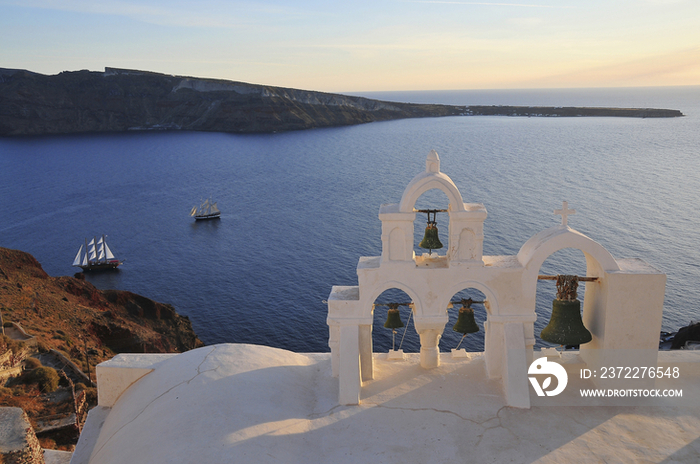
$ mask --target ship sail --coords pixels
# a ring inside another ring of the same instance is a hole
[[[115,259],[115,257],[110,249],[106,243],[104,245],[106,258],[110,260]]]
[[[83,248],[82,244],[76,256],[72,265],[75,266],[79,266],[81,261],[81,253]]]
[[[88,244],[88,249],[86,250],[87,252],[89,261],[93,261],[97,259],[95,244],[95,239],[93,238]]]
[[[105,244],[104,237],[103,235],[97,243],[99,252],[98,261],[101,261],[105,259],[105,248],[104,250]]]

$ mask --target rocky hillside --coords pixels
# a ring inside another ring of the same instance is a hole
[[[24,135],[96,132],[115,132],[131,130],[180,130],[246,133],[286,131],[322,127],[338,126],[405,118],[445,116],[464,114],[464,107],[418,104],[392,103],[362,98],[221,80],[182,77],[148,72],[108,68],[103,72],[78,71],[49,76],[22,70],[0,69],[0,135]]]
[[[0,308],[5,334],[0,336],[0,408],[21,408],[27,416],[43,448],[73,450],[88,410],[97,404],[97,394],[91,383],[95,381],[95,365],[122,352],[183,352],[203,345],[193,331],[188,318],[178,315],[172,307],[126,291],[100,291],[78,274],[74,277],[50,277],[32,255],[0,247]]]
[[[99,290],[84,279],[73,277],[50,277],[32,255],[23,252],[0,247],[0,309],[4,323],[17,322],[31,335],[35,335],[40,345],[62,351],[79,366],[83,367],[85,347],[91,351],[90,361],[93,365],[122,352],[182,352],[203,345],[195,334],[187,317],[178,315],[172,306],[156,302],[144,297],[127,291]]]

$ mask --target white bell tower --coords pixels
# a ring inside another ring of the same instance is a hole
[[[573,248],[581,250],[586,257],[587,275],[596,279],[586,285],[582,318],[594,339],[581,347],[581,358],[594,362],[596,349],[626,348],[656,352],[661,324],[666,276],[641,260],[616,260],[599,243],[568,227],[568,217],[576,212],[566,204],[554,213],[562,215],[562,223],[538,233],[526,242],[515,256],[483,256],[484,222],[487,217],[486,207],[478,203],[465,203],[455,183],[440,170],[440,158],[434,150],[426,157],[426,168],[409,182],[399,203],[382,204],[378,213],[382,224],[382,252],[380,257],[360,257],[357,267],[358,286],[333,286],[328,300],[329,345],[331,349],[333,375],[339,377],[339,403],[344,404],[360,404],[362,382],[374,379],[374,356],[387,356],[373,353],[372,346],[373,309],[376,298],[387,289],[398,288],[410,296],[416,331],[420,337],[420,365],[428,370],[440,364],[438,344],[449,318],[447,311],[451,298],[463,289],[476,288],[484,294],[487,317],[485,324],[485,376],[501,380],[507,405],[526,408],[531,407],[527,369],[533,358],[536,291],[539,270],[545,259],[560,249]],[[414,225],[416,200],[431,189],[440,189],[449,200],[446,210],[450,220],[446,255],[414,253]]]

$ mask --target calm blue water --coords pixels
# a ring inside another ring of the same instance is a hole
[[[197,133],[140,133],[0,139],[0,246],[33,253],[50,275],[73,275],[72,260],[84,238],[105,233],[116,256],[127,261],[118,273],[87,276],[97,287],[129,290],[172,305],[190,319],[204,343],[236,342],[264,344],[299,351],[328,351],[325,303],[332,285],[355,285],[358,257],[379,255],[381,226],[377,216],[380,204],[398,202],[407,183],[424,168],[425,155],[433,148],[441,155],[442,170],[453,179],[467,202],[482,202],[490,213],[485,223],[484,255],[515,254],[529,237],[560,222],[552,213],[565,199],[578,213],[570,218],[570,226],[595,239],[618,258],[642,258],[668,275],[663,327],[671,331],[700,318],[700,216],[697,205],[700,188],[700,87],[675,88],[508,91],[402,92],[364,94],[372,98],[434,103],[654,107],[680,109],[687,117],[670,119],[460,117],[397,121],[351,127],[266,135],[240,135]],[[562,250],[546,261],[542,272],[586,273],[582,253]],[[221,221],[196,223],[188,216],[191,207],[211,194],[223,211]],[[537,333],[547,323],[554,291],[552,282],[539,284]],[[382,327],[386,309],[377,309],[375,317],[375,350],[389,349],[392,333]],[[447,198],[440,192],[427,192],[417,207],[447,207]],[[452,349],[460,338],[450,329],[458,313],[454,308],[440,348]],[[411,321],[402,346],[407,351],[418,351],[419,342]],[[467,349],[483,349],[483,331],[466,338]],[[416,219],[416,244],[423,235],[424,217]],[[404,300],[400,292],[386,292],[381,301]],[[475,308],[479,324],[486,318],[483,307]],[[447,217],[438,223],[444,243]],[[458,296],[484,297],[474,289]],[[405,324],[409,310],[401,309]]]

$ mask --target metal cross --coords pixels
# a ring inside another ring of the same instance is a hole
[[[561,215],[562,217],[562,225],[567,226],[568,218],[569,214],[570,215],[576,214],[576,210],[572,209],[568,209],[568,202],[563,200],[563,204],[562,209],[558,209],[554,210],[554,214],[557,215]]]

